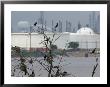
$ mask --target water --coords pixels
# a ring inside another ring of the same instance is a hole
[[[72,57],[63,57],[60,65],[63,67],[61,67],[63,72],[64,71],[65,71],[69,73],[70,74],[72,74],[69,76],[82,77],[90,77],[92,76],[92,72],[94,67],[95,64],[96,66],[96,58],[94,57],[87,57],[89,58],[81,57],[76,57],[78,58]],[[28,71],[30,74],[33,69],[35,72],[35,76],[38,77],[38,76],[42,77],[46,77],[48,76],[48,72],[36,61],[34,61],[33,66],[27,62],[26,64],[29,69],[28,70]],[[97,68],[96,69],[96,74],[95,72],[94,77],[99,77],[100,75],[100,61],[98,58],[98,64],[99,64]],[[12,59],[12,65],[15,66],[19,64],[20,62],[21,61],[15,60],[13,57]],[[24,73],[19,71],[21,70],[17,69],[15,72],[15,76],[22,76],[23,74]],[[58,65],[59,61],[58,60],[60,59],[56,58],[54,59],[54,63],[52,64],[57,65]],[[42,59],[43,58],[38,58],[38,60]],[[28,60],[30,59],[28,58],[27,58]],[[33,59],[35,59],[34,57]],[[26,74],[25,76],[27,76]]]

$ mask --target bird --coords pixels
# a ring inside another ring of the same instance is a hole
[[[58,22],[55,27],[56,29],[58,26]]]
[[[36,26],[37,22],[36,23],[35,21],[34,26]]]
[[[96,49],[97,48],[93,49],[93,52],[92,50],[91,54],[94,53],[95,53]]]

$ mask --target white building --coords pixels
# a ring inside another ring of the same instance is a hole
[[[54,40],[58,37],[60,36],[60,38],[56,41],[53,43],[58,46],[57,47],[61,49],[66,48],[67,45],[66,44],[70,42],[79,42],[79,48],[87,49],[90,48],[100,48],[100,36],[99,34],[95,34],[93,30],[89,28],[85,27],[84,27],[80,29],[75,33],[64,32],[62,33],[57,33],[54,38]],[[11,42],[12,46],[18,46],[24,48],[30,48],[30,34],[28,33],[13,33],[11,34],[12,36]],[[40,48],[44,47],[41,43],[40,45],[41,41],[43,41],[43,36],[41,34],[35,33],[31,33],[31,47],[34,48]],[[48,37],[49,36],[52,40],[53,34],[54,33],[46,33]]]

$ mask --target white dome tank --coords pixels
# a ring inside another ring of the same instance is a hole
[[[91,28],[87,27],[82,27],[84,28],[81,28],[75,33],[80,34],[88,35],[95,34],[94,32]]]

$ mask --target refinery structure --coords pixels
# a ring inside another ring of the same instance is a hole
[[[97,16],[97,21],[96,19],[95,12],[94,12],[90,15],[89,16],[89,24],[88,24],[85,26],[81,26],[80,21],[78,24],[77,28],[73,28],[70,26],[72,26],[71,22],[66,20],[66,29],[67,30],[63,31],[64,29],[62,28],[64,28],[62,24],[62,21],[60,20],[56,23],[54,25],[54,21],[52,19],[52,26],[51,28],[47,26],[46,21],[44,18],[44,12],[40,12],[40,16],[37,21],[33,25],[29,25],[26,21],[19,22],[18,26],[22,26],[23,27],[18,29],[22,32],[13,32],[13,30],[12,29],[11,38],[11,44],[12,46],[16,46],[27,49],[32,48],[42,48],[43,46],[43,45],[39,43],[43,40],[43,35],[39,33],[43,33],[45,32],[48,37],[52,38],[54,32],[55,34],[55,38],[53,39],[55,39],[59,36],[61,37],[55,42],[53,43],[60,49],[67,49],[67,47],[66,45],[70,42],[77,42],[79,43],[79,47],[77,48],[86,49],[100,48],[100,32],[99,34],[100,26],[100,15]]]

